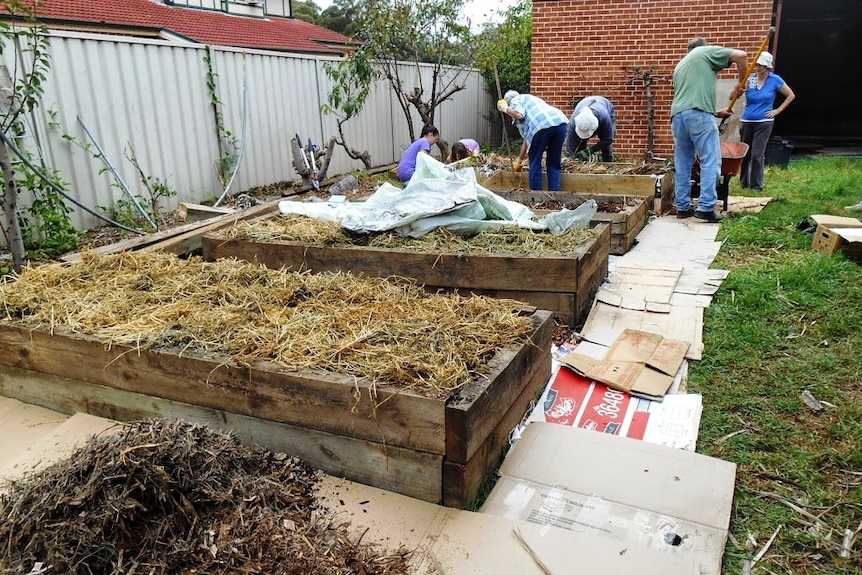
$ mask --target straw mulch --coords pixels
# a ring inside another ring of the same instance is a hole
[[[342,228],[338,222],[321,220],[295,215],[281,215],[252,222],[238,222],[220,234],[226,237],[262,242],[273,241],[292,241],[324,246],[366,246],[374,248],[386,248],[445,254],[542,256],[566,256],[585,243],[599,236],[594,229],[574,228],[558,235],[510,226],[485,230],[473,236],[465,237],[443,228],[439,228],[419,238],[408,238],[393,232],[388,232],[365,235],[355,235]]]
[[[241,573],[269,575],[399,575],[407,572],[405,551],[399,550],[391,554],[351,539],[345,525],[336,525],[330,513],[318,505],[315,498],[316,476],[297,459],[244,447],[235,438],[197,425],[156,420],[133,424],[118,432],[96,437],[66,460],[11,486],[0,500],[0,573],[62,573],[75,575],[148,574],[156,575]]]
[[[193,352],[222,361],[247,365],[263,359],[291,370],[315,368],[366,379],[368,385],[392,384],[432,398],[444,398],[487,370],[487,360],[502,347],[524,345],[532,328],[532,318],[518,313],[525,305],[510,300],[430,294],[411,282],[357,277],[342,273],[312,274],[271,270],[261,265],[230,260],[203,262],[198,257],[185,260],[170,254],[131,252],[102,256],[89,252],[76,264],[52,264],[26,268],[17,280],[0,285],[0,320],[55,333],[79,333],[97,337],[110,346],[122,345],[134,348],[176,348],[181,355]]]

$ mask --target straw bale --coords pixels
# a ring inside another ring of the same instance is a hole
[[[15,483],[0,498],[0,573],[132,574],[227,573],[350,575],[398,575],[406,573],[407,552],[402,549],[387,551],[351,539],[345,525],[337,524],[334,515],[316,500],[317,474],[296,458],[245,447],[233,437],[202,426],[175,421],[156,420],[132,424],[118,431],[95,437],[66,460]]]
[[[104,257],[88,251],[78,263],[29,266],[16,279],[0,284],[0,320],[55,333],[79,333],[102,339],[107,346],[122,345],[143,348],[177,348],[244,365],[263,359],[291,370],[314,368],[370,380],[373,385],[384,384],[401,386],[432,398],[443,398],[487,370],[487,360],[503,346],[524,344],[532,327],[532,318],[518,314],[524,305],[510,300],[428,293],[410,280],[360,277],[344,273],[309,274],[267,269],[263,265],[233,260],[205,262],[198,258],[182,259],[166,253],[125,252]]]

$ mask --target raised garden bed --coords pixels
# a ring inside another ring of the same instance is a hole
[[[483,479],[495,469],[511,431],[542,391],[551,371],[550,349],[554,326],[551,312],[524,309],[515,302],[461,300],[430,295],[413,286],[397,286],[383,280],[362,281],[337,275],[288,274],[238,262],[212,263],[146,256],[140,260],[124,255],[109,264],[92,259],[69,266],[41,266],[0,289],[6,319],[0,322],[0,395],[66,413],[82,412],[123,421],[160,417],[200,422],[235,433],[241,440],[301,458],[306,464],[334,475],[447,506],[463,507],[476,497]],[[478,365],[452,378],[437,376],[441,353],[452,366],[465,359],[465,347]],[[295,360],[279,349],[287,347],[300,351]]]
[[[408,250],[362,246],[327,246],[307,242],[241,239],[231,238],[217,231],[202,236],[203,258],[208,261],[229,258],[258,262],[275,269],[286,268],[296,271],[328,272],[346,271],[357,275],[412,278],[431,291],[457,291],[463,295],[474,294],[518,300],[552,312],[564,323],[575,327],[586,318],[598,289],[607,276],[611,237],[610,225],[602,224],[595,228],[599,236],[582,244],[565,256],[531,255],[486,255],[424,252]]]
[[[622,255],[628,252],[635,243],[636,237],[646,224],[649,215],[648,200],[640,196],[615,196],[609,195],[575,194],[564,192],[544,192],[504,191],[492,190],[498,195],[508,200],[515,201],[528,206],[540,215],[547,210],[574,209],[589,200],[596,200],[599,210],[589,223],[593,226],[607,224],[611,230],[610,253],[614,255]]]
[[[669,168],[666,172],[653,174],[617,174],[563,173],[561,177],[561,192],[567,192],[608,196],[639,196],[648,200],[648,209],[660,215],[669,212],[674,202],[674,172]],[[480,184],[492,191],[518,189],[529,190],[528,175],[523,172],[499,171]]]

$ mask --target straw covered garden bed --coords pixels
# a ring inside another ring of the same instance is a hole
[[[232,260],[205,262],[197,258],[181,259],[169,254],[129,252],[102,257],[89,252],[76,264],[48,264],[25,269],[18,278],[0,284],[0,320],[52,333],[74,333],[94,336],[108,345],[123,345],[146,349],[167,348],[190,350],[224,361],[246,365],[261,359],[291,370],[313,368],[369,379],[376,384],[399,385],[430,398],[444,398],[486,370],[485,361],[503,346],[523,344],[532,327],[532,318],[518,313],[524,304],[509,300],[429,294],[411,282],[368,277],[361,279],[345,273],[295,273]]]
[[[351,539],[346,528],[316,501],[316,474],[294,457],[244,447],[233,437],[199,425],[157,420],[135,423],[117,432],[95,437],[69,458],[13,485],[0,499],[0,573],[132,574],[227,573],[350,575],[393,575],[407,573],[407,552],[400,550],[388,556],[379,548]]]
[[[264,242],[271,241],[293,241],[328,246],[365,246],[375,248],[402,249],[421,252],[474,255],[481,254],[539,256],[544,255],[566,255],[582,244],[598,237],[599,233],[592,229],[574,228],[558,235],[510,226],[494,229],[487,229],[473,236],[464,237],[443,228],[439,228],[419,238],[405,237],[393,232],[369,234],[351,234],[337,222],[292,215],[279,215],[258,220],[238,222],[218,234],[233,239],[240,239]]]

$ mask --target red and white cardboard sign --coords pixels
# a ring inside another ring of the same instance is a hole
[[[649,400],[635,397],[579,375],[563,365],[553,376],[540,401],[530,416],[529,421],[551,422],[649,442],[672,447],[695,450],[702,410],[702,396],[698,394],[686,394],[666,395],[662,401]]]

